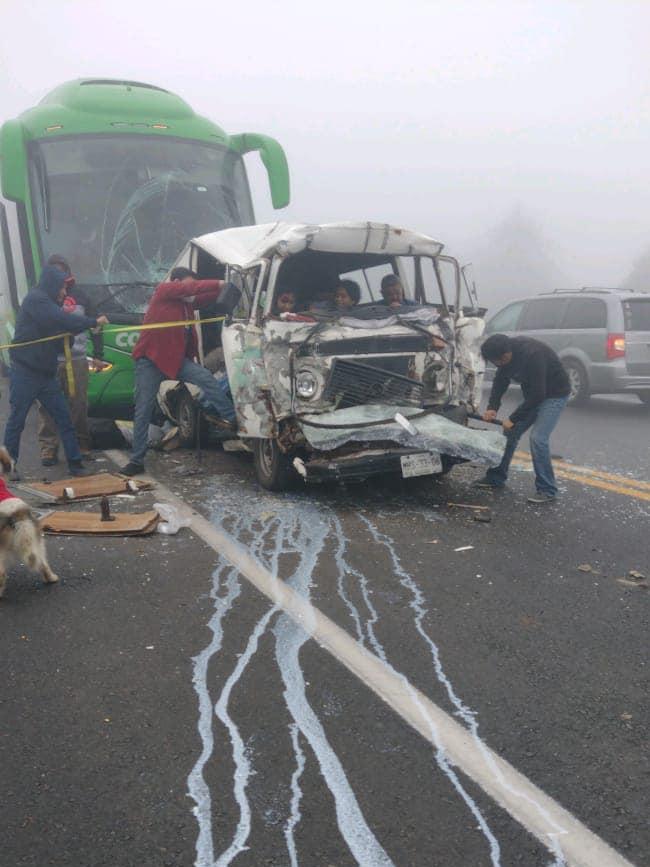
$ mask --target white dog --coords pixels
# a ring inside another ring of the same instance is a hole
[[[42,531],[29,506],[22,500],[16,497],[7,489],[4,478],[0,476],[0,597],[2,597],[6,581],[6,570],[12,561],[20,561],[35,572],[39,572],[47,584],[59,581],[58,577],[52,570],[47,559]],[[3,476],[11,472],[13,463],[5,447],[0,447],[0,462]]]

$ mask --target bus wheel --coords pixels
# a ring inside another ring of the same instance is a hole
[[[274,439],[254,439],[253,444],[254,465],[257,478],[261,486],[270,491],[281,491],[289,489],[297,479],[297,474],[292,465],[290,457],[283,453]]]

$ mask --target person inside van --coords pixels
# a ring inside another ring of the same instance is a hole
[[[337,285],[334,292],[334,299],[338,312],[343,313],[347,310],[359,304],[361,293],[359,284],[352,280],[346,279],[342,279]]]
[[[293,313],[296,311],[297,301],[297,295],[295,291],[290,289],[280,289],[277,294],[273,312],[277,317],[283,313]]]
[[[391,307],[399,307],[405,305],[411,306],[415,304],[413,300],[405,298],[403,286],[398,276],[394,274],[388,274],[383,277],[381,281],[381,292],[384,304]]]

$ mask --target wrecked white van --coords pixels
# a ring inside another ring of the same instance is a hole
[[[504,442],[499,432],[468,429],[467,416],[478,409],[483,369],[479,348],[485,322],[469,291],[465,308],[461,303],[462,275],[456,259],[442,254],[443,244],[423,235],[381,223],[346,223],[315,225],[276,223],[214,232],[191,241],[174,264],[189,267],[202,279],[219,276],[236,284],[241,291],[240,302],[212,342],[223,356],[237,415],[237,439],[253,452],[257,478],[266,489],[281,490],[299,475],[307,481],[358,479],[394,471],[406,476],[441,474],[458,461],[471,460],[494,466],[502,457]],[[170,417],[178,416],[180,404],[187,409],[189,392],[179,402],[179,391],[164,383],[161,404]],[[337,307],[334,298],[341,281],[350,281],[352,305]]]

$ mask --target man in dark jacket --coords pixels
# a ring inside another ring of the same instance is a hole
[[[67,401],[78,442],[83,459],[92,459],[90,435],[88,425],[88,393],[89,373],[87,357],[88,335],[92,346],[92,356],[96,367],[102,367],[103,337],[100,331],[90,332],[78,332],[71,343],[72,368],[74,387],[74,394],[69,389],[68,370],[64,355],[59,354],[57,377]],[[75,280],[68,262],[63,256],[54,253],[47,261],[47,265],[53,265],[63,272],[66,279],[66,294],[63,304],[63,311],[73,313],[80,313],[95,319],[98,314],[92,299],[82,288],[75,288]],[[59,440],[57,428],[53,420],[43,407],[39,405],[38,439],[43,466],[55,466],[58,462]]]
[[[20,440],[29,409],[37,399],[53,418],[58,428],[70,470],[73,475],[84,475],[82,459],[67,403],[56,377],[59,353],[63,351],[63,339],[32,343],[24,346],[16,345],[10,349],[10,412],[5,429],[4,443],[14,461],[18,461]],[[108,323],[106,316],[94,318],[83,315],[65,313],[61,307],[66,293],[66,275],[57,267],[48,265],[44,268],[38,285],[27,294],[18,313],[13,343],[21,344],[64,333],[76,333]]]
[[[523,434],[531,427],[530,446],[534,469],[537,495],[528,498],[529,502],[537,504],[552,502],[558,493],[551,460],[549,439],[569,398],[570,388],[568,377],[560,359],[552,349],[540,341],[525,337],[511,337],[501,334],[491,335],[483,344],[481,350],[485,360],[493,363],[497,368],[486,412],[482,415],[485,421],[495,421],[502,399],[512,380],[520,384],[524,400],[503,423],[503,429],[508,441],[501,464],[495,468],[491,468],[477,484],[482,487],[500,488],[504,486],[507,479],[509,467],[517,445]]]
[[[133,432],[133,446],[130,460],[122,470],[124,474],[133,476],[144,472],[144,459],[147,448],[149,426],[159,387],[165,379],[192,383],[200,388],[202,403],[219,417],[222,426],[234,430],[235,413],[227,379],[215,377],[211,372],[194,361],[198,353],[198,344],[194,326],[180,325],[162,329],[142,330],[132,355],[136,361],[135,378],[135,408]],[[220,298],[225,287],[230,285],[221,280],[198,280],[188,268],[176,267],[171,272],[170,281],[159,284],[150,301],[143,321],[148,324],[194,320],[194,311]]]

